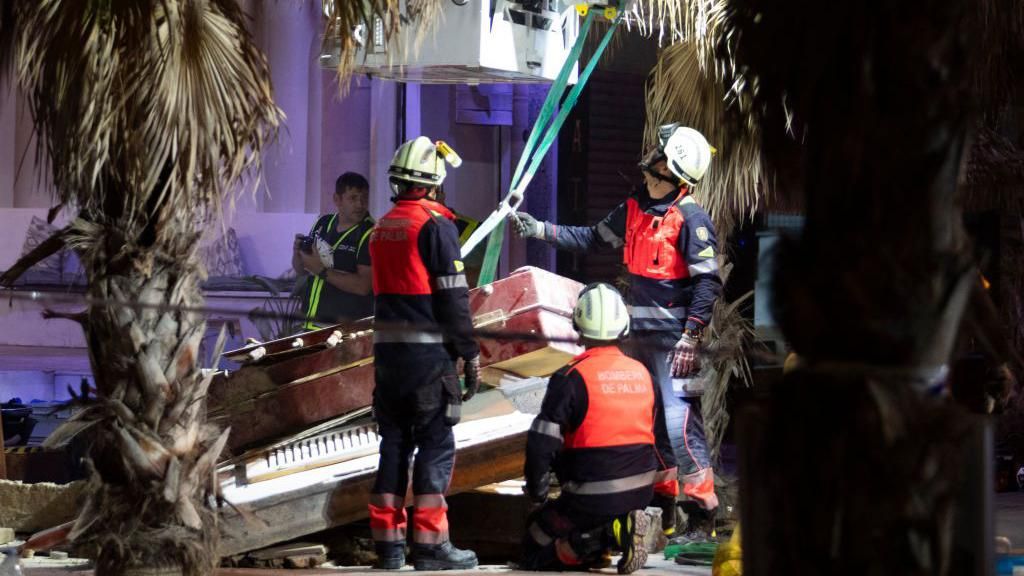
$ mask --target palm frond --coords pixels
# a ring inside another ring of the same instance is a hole
[[[761,156],[761,145],[758,125],[752,115],[742,116],[728,97],[731,88],[723,82],[723,76],[706,68],[696,44],[684,41],[664,49],[648,80],[646,106],[645,147],[656,143],[658,126],[670,122],[680,122],[701,132],[718,151],[707,174],[696,190],[697,197],[712,217],[720,235],[725,239],[742,219],[752,217],[769,186],[770,176]]]
[[[273,101],[267,63],[249,35],[237,0],[33,0],[0,0],[0,62],[11,62],[15,80],[28,102],[60,203],[79,212],[65,235],[66,244],[79,254],[88,276],[90,297],[191,307],[202,301],[199,285],[203,272],[196,255],[200,237],[243,181],[257,182],[261,153],[284,117]],[[58,440],[88,428],[92,443],[93,470],[73,537],[96,557],[98,573],[120,573],[127,565],[178,565],[185,574],[208,574],[215,567],[218,532],[209,494],[207,462],[224,447],[217,428],[205,425],[205,381],[200,374],[197,351],[205,328],[201,317],[188,311],[90,307],[83,321],[98,395],[79,419],[57,435]]]
[[[1024,3],[1004,0],[980,0],[973,3],[975,9],[972,13],[976,30],[985,30],[984,41],[976,43],[974,47],[977,52],[972,70],[979,108],[988,115],[1016,102],[1024,93],[1024,26]]]
[[[325,27],[322,43],[322,52],[329,53],[337,48],[340,57],[337,64],[338,85],[344,91],[357,67],[356,54],[361,44],[371,43],[378,23],[391,59],[405,53],[418,51],[423,41],[434,34],[443,20],[445,0],[325,0],[323,4]],[[401,25],[413,31],[404,44],[392,42]]]
[[[712,464],[718,461],[722,441],[731,418],[727,403],[729,388],[734,385],[752,386],[753,379],[747,356],[754,341],[755,332],[753,324],[743,313],[743,309],[748,306],[753,295],[751,291],[731,302],[720,300],[715,305],[709,327],[708,348],[705,352],[704,368],[699,375],[704,391],[701,401],[701,408],[707,444]],[[727,279],[733,265],[727,262],[722,268],[723,281]]]
[[[982,126],[975,134],[963,178],[964,182],[960,189],[960,199],[964,205],[977,210],[994,209],[1009,213],[1020,213],[1024,205],[1018,189],[1020,183],[1024,178],[1024,152],[1012,141],[990,127]]]
[[[78,207],[83,215],[109,214],[130,223],[152,224],[167,206],[200,208],[204,218],[217,218],[223,197],[259,159],[262,150],[283,117],[273,102],[267,64],[247,32],[239,6],[231,0],[187,0],[179,2],[113,2],[42,0],[35,2],[5,2],[4,18],[11,15],[13,40],[0,60],[13,59],[18,83],[28,97],[41,147],[45,148],[59,201]]]

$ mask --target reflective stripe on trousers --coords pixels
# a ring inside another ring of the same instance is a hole
[[[414,496],[414,523],[413,541],[422,544],[439,544],[449,540],[449,527],[446,513],[448,508],[443,494],[424,494]]]
[[[370,494],[369,507],[369,517],[372,536],[375,541],[382,542],[405,542],[407,521],[403,498],[395,494]]]
[[[716,508],[718,505],[718,501],[714,486],[714,474],[712,468],[705,468],[697,472],[683,476],[683,494],[689,498],[695,501],[704,509],[709,510]]]
[[[678,478],[678,467],[672,467],[657,472],[654,483],[654,493],[662,496],[676,497],[679,495],[680,489]]]

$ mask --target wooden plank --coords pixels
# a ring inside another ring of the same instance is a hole
[[[246,361],[251,353],[259,348],[263,348],[266,354],[265,358],[278,354],[292,351],[294,342],[297,337],[302,338],[304,347],[311,348],[325,343],[335,330],[340,330],[345,334],[372,329],[372,319],[361,319],[363,320],[345,322],[314,331],[305,332],[278,339],[260,343],[256,343],[234,350],[226,351],[223,356],[230,360],[240,362]]]
[[[311,380],[281,387],[272,393],[239,403],[226,410],[210,417],[232,428],[228,446],[234,450],[298,431],[305,427],[366,406],[371,403],[374,384],[374,369],[371,363]]]
[[[220,374],[211,385],[208,397],[209,415],[232,430],[228,443],[229,449],[236,451],[288,435],[371,403],[374,380],[372,331],[346,331],[344,340],[332,348],[316,343],[314,351],[292,351],[288,338],[263,344],[269,354],[264,359],[245,366],[230,375]],[[576,339],[570,317],[582,284],[537,268],[526,268],[485,288],[470,290],[469,302],[477,328],[523,333],[536,333],[558,338]],[[573,343],[518,340],[485,340],[481,340],[481,364],[531,376],[545,376],[557,369],[581,350]],[[325,343],[333,328],[300,335],[304,341]],[[367,327],[365,322],[347,326],[348,330]]]
[[[372,334],[347,339],[333,348],[311,349],[310,353],[267,364],[260,363],[244,366],[234,373],[216,377],[211,384],[208,396],[208,404],[211,415],[217,415],[220,411],[230,411],[239,403],[277,390],[283,386],[335,375],[347,370],[363,365],[372,358],[373,351]]]
[[[259,550],[250,553],[249,556],[256,560],[260,560],[281,559],[296,556],[314,556],[325,555],[327,551],[323,544],[298,542]]]
[[[357,473],[284,493],[243,507],[258,521],[248,521],[233,510],[225,510],[222,519],[221,555],[228,556],[269,546],[365,518],[367,514],[368,500],[376,472],[374,466]],[[480,486],[521,476],[525,460],[526,429],[508,435],[457,450],[455,469],[448,494],[456,494],[468,491]]]
[[[368,407],[330,421],[334,426],[326,428],[326,424],[312,428],[281,442],[251,450],[240,456],[222,463],[220,469],[221,479],[226,481],[233,478],[235,485],[246,485],[324,467],[377,453],[380,440],[375,426],[367,417],[369,413]],[[467,422],[512,414],[516,411],[514,405],[501,393],[492,392],[485,389],[462,406],[462,422]]]

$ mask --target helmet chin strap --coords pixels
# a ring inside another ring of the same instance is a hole
[[[393,179],[391,181],[394,193],[391,198],[392,203],[401,200],[421,200],[430,196],[432,189],[425,186]]]
[[[641,164],[640,166],[642,171],[660,180],[671,184],[676,187],[680,186],[680,179],[679,179],[673,175],[666,175],[659,172],[648,164]]]

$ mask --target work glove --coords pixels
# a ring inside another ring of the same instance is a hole
[[[514,230],[517,235],[524,238],[533,238],[545,240],[545,226],[544,222],[538,220],[526,212],[516,212],[510,216]]]
[[[699,370],[699,360],[698,355],[699,339],[689,334],[684,333],[674,347],[672,354],[672,362],[671,373],[673,377],[681,378],[691,374]]]
[[[464,384],[466,389],[462,397],[463,402],[470,400],[479,390],[480,384],[480,363],[479,356],[475,356],[472,360],[465,360],[463,369],[464,375]]]

